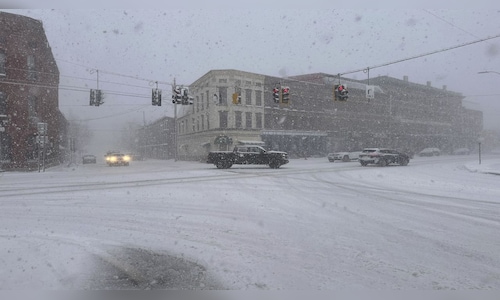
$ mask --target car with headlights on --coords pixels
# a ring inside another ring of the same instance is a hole
[[[130,156],[122,153],[112,153],[105,156],[107,165],[110,166],[129,166],[129,161],[130,163],[131,158]]]

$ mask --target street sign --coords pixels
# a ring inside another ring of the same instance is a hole
[[[374,99],[374,92],[375,86],[371,85],[367,85],[366,88],[366,98],[369,99]]]

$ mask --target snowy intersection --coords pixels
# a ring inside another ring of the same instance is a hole
[[[294,160],[276,171],[263,166],[240,166],[218,171],[214,166],[195,162],[151,161],[135,162],[128,167],[106,167],[103,163],[49,169],[43,173],[2,173],[0,179],[0,289],[91,289],[152,288],[264,290],[332,290],[357,288],[438,290],[467,289],[500,289],[500,245],[497,240],[500,224],[500,177],[489,173],[500,165],[500,157],[485,157],[481,166],[472,156],[462,157],[443,156],[436,158],[414,158],[407,167],[361,167],[357,162],[329,163],[326,158]]]

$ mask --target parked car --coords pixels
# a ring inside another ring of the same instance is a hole
[[[470,154],[470,150],[467,148],[457,148],[459,149],[454,149],[452,153],[454,155],[468,155]]]
[[[419,152],[419,156],[437,156],[441,155],[441,150],[438,148],[426,148]]]
[[[350,152],[343,152],[329,153],[327,157],[330,162],[334,162],[336,160],[346,162],[359,159],[359,155],[363,152],[361,151],[354,151]]]
[[[90,154],[88,155],[84,155],[82,158],[82,163],[85,164],[96,164],[96,156],[94,155],[90,155]]]
[[[400,152],[396,150],[385,148],[365,148],[360,155],[359,159],[361,166],[365,166],[369,164],[376,164],[382,167],[386,166],[390,164],[398,164],[404,166],[408,165],[410,158],[407,154]]]
[[[109,166],[129,166],[129,163],[131,159],[130,156],[127,155],[122,153],[114,153],[106,155],[106,162],[108,165]]]

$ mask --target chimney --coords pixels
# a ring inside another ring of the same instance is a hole
[[[442,89],[445,91],[447,90],[447,85],[443,85]]]
[[[408,77],[406,74],[404,77],[403,75],[403,80],[406,82],[408,82]]]
[[[431,81],[427,81],[427,86],[430,87],[431,87]]]

